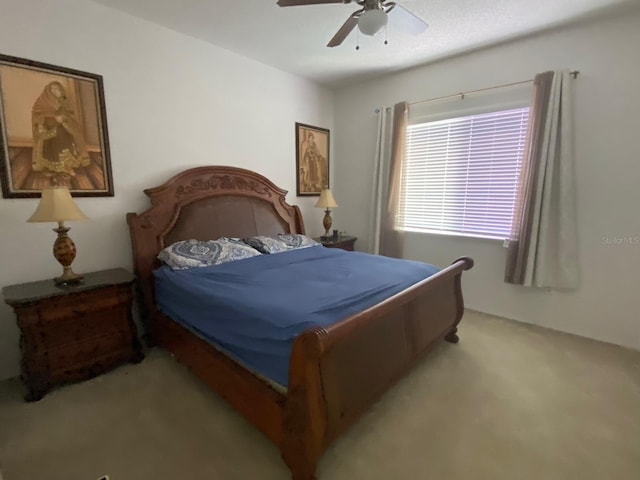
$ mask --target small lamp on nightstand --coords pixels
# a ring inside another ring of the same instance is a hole
[[[86,216],[77,206],[73,200],[69,191],[66,187],[54,186],[42,190],[40,202],[36,210],[26,222],[58,222],[58,227],[53,229],[58,235],[53,248],[53,255],[63,267],[63,274],[53,280],[58,285],[76,284],[82,282],[83,276],[74,273],[70,267],[76,255],[76,246],[67,233],[71,229],[64,225],[64,221],[89,220]]]
[[[331,238],[330,232],[332,224],[332,219],[330,213],[330,208],[334,208],[338,207],[336,202],[330,189],[326,188],[321,191],[320,197],[314,207],[321,208],[325,208],[325,215],[323,219],[323,225],[325,229],[325,235],[320,238],[324,240]]]

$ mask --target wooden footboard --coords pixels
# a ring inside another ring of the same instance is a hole
[[[456,330],[464,309],[461,287],[461,273],[474,265],[470,258],[462,258],[437,274],[369,309],[346,319],[326,329],[318,328],[306,332],[296,340],[291,361],[289,391],[285,416],[285,437],[283,445],[283,457],[291,469],[295,480],[314,480],[316,463],[323,451],[367,410],[393,384],[427,353],[437,341],[443,338],[453,342],[457,341]]]

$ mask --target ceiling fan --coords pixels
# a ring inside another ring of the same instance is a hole
[[[415,34],[423,33],[427,29],[428,24],[410,12],[394,2],[381,0],[278,0],[277,4],[282,7],[298,6],[320,4],[344,4],[355,3],[363,7],[351,15],[326,46],[333,47],[340,45],[357,25],[363,35],[374,36],[383,30],[387,23],[388,16],[392,15],[393,21],[409,32]]]

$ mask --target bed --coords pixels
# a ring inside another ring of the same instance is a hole
[[[286,192],[261,175],[248,170],[225,166],[207,166],[190,169],[176,175],[161,186],[145,190],[153,206],[141,214],[129,213],[127,219],[131,235],[134,265],[142,302],[143,322],[152,342],[170,352],[278,446],[294,480],[315,480],[317,463],[323,452],[365,412],[377,399],[418,362],[441,339],[457,344],[457,327],[463,315],[461,273],[474,265],[470,258],[461,258],[435,274],[368,308],[327,327],[311,327],[299,334],[294,341],[289,361],[287,389],[280,388],[165,314],[158,307],[155,296],[154,271],[160,266],[156,256],[166,246],[178,241],[192,239],[206,240],[222,237],[246,237],[284,233],[306,233],[299,208],[285,202]]]

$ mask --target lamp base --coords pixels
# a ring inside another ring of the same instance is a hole
[[[71,270],[71,265],[76,255],[76,248],[74,243],[68,235],[69,228],[64,226],[64,222],[59,222],[59,227],[53,230],[59,235],[54,244],[53,250],[54,256],[63,267],[63,273],[61,276],[54,278],[55,284],[61,286],[78,284],[83,281],[83,276],[75,273]]]
[[[325,235],[322,237],[330,237],[330,232],[332,224],[331,212],[330,211],[328,207],[325,211],[325,214],[323,220],[323,225],[325,229]]]
[[[70,267],[64,267],[63,273],[60,277],[55,277],[54,280],[55,284],[59,286],[75,285],[83,283],[84,279],[84,275],[74,273]]]

